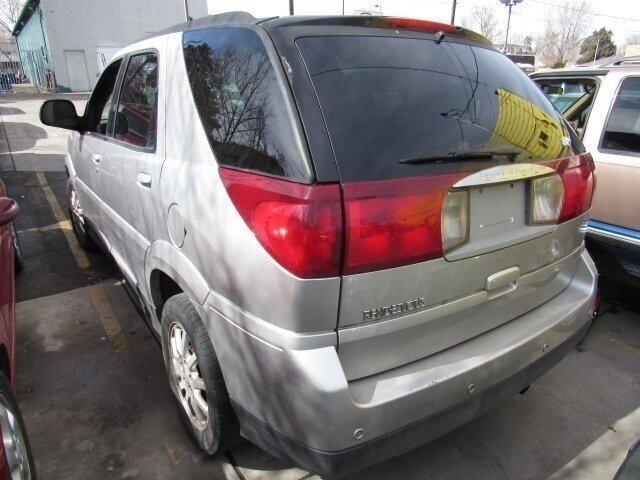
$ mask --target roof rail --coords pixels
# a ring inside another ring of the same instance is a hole
[[[640,65],[640,54],[635,56],[631,56],[619,59],[606,64],[600,66],[600,68],[622,67],[627,66],[635,66]]]

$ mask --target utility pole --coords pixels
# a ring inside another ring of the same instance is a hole
[[[345,13],[345,0],[342,0],[342,14],[344,17]]]
[[[509,31],[510,27],[510,21],[512,8],[512,4],[511,1],[508,5],[508,18],[506,32],[504,50],[505,54],[507,52],[508,40]]]
[[[453,25],[454,25],[455,21],[455,16],[456,10],[457,0],[453,0],[452,5],[451,17],[451,21],[450,24]]]
[[[592,66],[595,67],[595,63],[597,59],[597,57],[599,46],[600,40],[600,36],[598,36],[597,41],[596,48],[595,50],[593,62]]]
[[[189,11],[188,0],[184,0],[184,8],[186,21],[188,22],[192,19],[190,16]]]
[[[294,0],[289,0],[289,14],[293,16],[294,14]]]
[[[499,0],[500,2],[501,3],[508,7],[508,18],[506,32],[504,47],[503,51],[506,53],[508,44],[508,38],[510,26],[511,11],[513,6],[517,4],[522,2],[524,0]]]

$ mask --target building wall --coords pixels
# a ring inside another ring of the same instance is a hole
[[[52,60],[48,46],[46,35],[44,31],[41,10],[37,8],[22,29],[16,39],[23,71],[30,83],[39,87],[52,87],[52,75],[53,67]]]
[[[640,44],[632,44],[627,46],[625,51],[624,54],[625,57],[640,55]]]
[[[59,91],[76,91],[93,88],[106,61],[119,49],[132,43],[145,36],[184,21],[184,5],[182,0],[40,0],[47,41],[48,39]],[[189,0],[190,15],[195,18],[207,15],[207,0]]]
[[[44,48],[46,45],[46,41],[42,27],[42,18],[40,9],[36,9],[36,10],[22,29],[16,39],[20,50],[38,50]]]

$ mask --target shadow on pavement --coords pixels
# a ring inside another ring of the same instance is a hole
[[[13,107],[0,107],[0,116],[9,115],[25,114],[25,113],[22,109]]]
[[[49,137],[46,132],[42,127],[30,123],[20,122],[6,122],[5,120],[3,135],[6,131],[6,138],[0,143],[2,150],[0,153],[17,152],[33,148],[39,140]]]

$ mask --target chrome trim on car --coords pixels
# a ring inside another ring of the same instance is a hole
[[[592,235],[600,239],[607,241],[611,243],[621,243],[628,246],[632,246],[640,250],[640,239],[636,239],[632,237],[627,236],[612,232],[606,231],[591,226],[587,226],[586,231],[587,235]]]
[[[453,186],[454,188],[476,186],[500,183],[504,183],[526,179],[554,173],[553,169],[547,166],[534,164],[509,164],[489,168],[470,175],[460,180]]]

